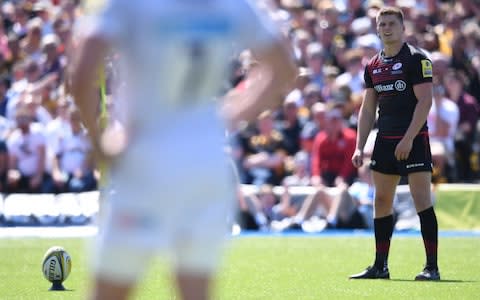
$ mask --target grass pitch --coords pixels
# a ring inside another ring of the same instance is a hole
[[[391,247],[390,262],[391,280],[373,280],[353,281],[347,279],[348,275],[360,271],[373,261],[373,237],[327,237],[323,236],[289,237],[238,237],[232,239],[226,252],[215,289],[215,299],[365,299],[477,299],[480,292],[480,237],[445,237],[440,239],[439,259],[442,278],[442,282],[416,282],[412,279],[421,269],[424,262],[424,254],[423,245],[419,234],[412,237],[394,236]],[[86,299],[89,283],[86,244],[84,239],[9,239],[0,239],[0,299]],[[48,292],[50,285],[43,277],[41,270],[41,263],[44,252],[52,245],[62,245],[72,256],[72,272],[64,284],[68,291],[58,292]],[[134,299],[176,299],[166,267],[162,260],[157,260],[147,274],[146,279],[139,288]]]

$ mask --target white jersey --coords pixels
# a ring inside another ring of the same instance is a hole
[[[163,117],[172,116],[173,111],[178,112],[198,105],[210,103],[219,93],[227,75],[228,61],[232,56],[234,47],[242,48],[257,47],[270,43],[275,36],[272,24],[265,22],[248,2],[240,0],[144,0],[140,1],[122,0],[110,0],[95,29],[99,33],[107,36],[115,41],[121,59],[123,79],[126,85],[124,93],[130,116],[134,117],[135,126],[154,125]]]

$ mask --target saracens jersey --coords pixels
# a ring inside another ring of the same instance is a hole
[[[366,88],[373,88],[378,95],[379,115],[377,123],[379,131],[379,135],[386,136],[403,136],[408,128],[412,120],[414,111],[418,101],[414,93],[413,86],[417,84],[428,82],[432,82],[432,62],[428,59],[423,51],[405,42],[398,54],[392,57],[386,57],[382,51],[375,55],[366,66],[364,75]],[[421,132],[426,132],[428,131],[426,122],[422,127]]]

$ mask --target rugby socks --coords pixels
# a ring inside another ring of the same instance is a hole
[[[433,206],[429,208],[418,213],[420,219],[421,231],[424,243],[426,255],[426,268],[431,269],[438,269],[437,260],[438,236],[438,225],[436,216],[434,211]]]
[[[381,270],[385,267],[387,267],[387,262],[390,245],[390,242],[393,232],[394,225],[393,220],[393,215],[389,215],[384,217],[374,219],[374,228],[376,247],[376,255],[374,265],[377,269]]]

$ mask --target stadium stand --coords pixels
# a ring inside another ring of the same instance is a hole
[[[316,111],[321,103],[322,111],[339,110],[345,126],[355,130],[363,83],[361,68],[382,47],[375,33],[375,14],[382,5],[400,5],[406,16],[406,34],[408,42],[425,50],[434,62],[434,76],[439,95],[447,99],[449,104],[457,106],[459,116],[455,131],[444,144],[435,143],[435,154],[446,161],[445,166],[434,170],[434,183],[478,183],[480,176],[480,24],[480,4],[474,1],[456,1],[434,0],[425,1],[373,0],[352,1],[340,0],[258,0],[261,10],[272,17],[291,45],[291,51],[298,64],[298,77],[292,88],[284,93],[285,104],[276,111],[268,112],[273,121],[273,128],[259,129],[259,124],[247,124],[228,134],[232,142],[228,148],[239,174],[241,189],[247,195],[256,191],[258,182],[274,184],[273,191],[279,198],[283,191],[281,184],[284,178],[292,174],[293,159],[297,151],[305,151],[311,172],[311,148],[316,135],[329,126]],[[75,112],[69,91],[68,72],[68,51],[74,51],[76,38],[75,27],[86,14],[85,8],[77,0],[4,0],[0,5],[0,224],[13,225],[42,224],[87,224],[97,215],[99,192],[93,188],[100,179],[98,167],[90,156],[88,141],[76,137],[71,128],[71,114]],[[45,162],[42,187],[46,194],[30,194],[38,191],[39,187],[32,188],[29,184],[35,176],[28,159],[18,166],[7,163],[13,154],[25,159],[22,153],[33,151],[30,139],[19,139],[19,122],[16,117],[17,110],[24,103],[32,132],[42,134],[35,141],[45,146]],[[225,91],[233,89],[240,91],[245,87],[244,74],[253,71],[258,63],[250,51],[241,51],[232,62],[232,73],[225,78]],[[103,105],[110,116],[110,122],[118,121],[117,109],[121,110],[121,105],[117,105],[114,86],[121,84],[115,63],[116,55],[106,58],[105,69],[105,92],[109,94],[109,102]],[[398,192],[398,228],[413,228],[418,225],[409,219],[413,212],[407,189]],[[435,109],[431,118],[436,126],[432,136],[442,136],[442,109]],[[300,198],[313,192],[313,186],[291,187],[291,192]],[[9,193],[17,188],[13,182],[22,184],[21,194]],[[89,186],[78,193],[78,188]],[[58,159],[60,153],[64,153],[63,159]],[[261,132],[271,132],[271,137]]]

